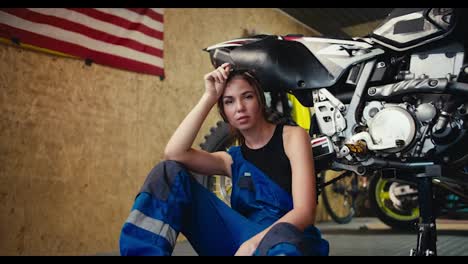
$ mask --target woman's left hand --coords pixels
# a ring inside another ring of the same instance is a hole
[[[234,256],[252,256],[254,253],[257,247],[251,240],[247,240],[241,245],[237,251]]]

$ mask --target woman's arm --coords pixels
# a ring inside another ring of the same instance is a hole
[[[210,153],[205,151],[192,148],[192,145],[203,123],[211,109],[216,103],[218,99],[223,93],[223,92],[229,72],[230,65],[226,63],[204,76],[205,84],[205,92],[199,101],[177,128],[167,144],[164,153],[164,158],[168,160],[173,160],[181,162],[189,169],[202,174],[218,174],[231,176],[230,167],[232,159],[226,152],[220,152]]]
[[[290,222],[301,230],[315,223],[317,201],[316,186],[316,182],[314,162],[309,134],[302,128],[298,126],[285,126],[285,142],[284,146],[286,154],[290,160],[292,172],[292,189],[293,203],[294,207],[291,213],[298,218]]]
[[[292,185],[293,209],[279,219],[272,225],[242,244],[235,255],[252,255],[263,237],[270,229],[274,224],[282,222],[287,222],[292,224],[302,231],[307,227],[314,224],[316,211],[316,183],[313,159],[309,136],[303,128],[295,126],[285,126],[283,137],[285,151],[290,161],[292,172]]]

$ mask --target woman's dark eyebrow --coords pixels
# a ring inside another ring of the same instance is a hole
[[[249,93],[255,93],[252,91],[246,91],[241,94],[241,96],[243,96]],[[235,97],[231,96],[223,96],[223,99],[232,99]]]

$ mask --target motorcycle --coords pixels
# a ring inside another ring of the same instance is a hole
[[[226,62],[230,63],[234,69],[248,70],[254,74],[266,91],[272,95],[290,96],[300,104],[310,110],[310,127],[311,143],[316,171],[321,176],[325,170],[344,171],[341,175],[329,181],[319,177],[318,186],[319,193],[328,186],[332,186],[347,177],[372,175],[369,189],[371,203],[381,221],[393,227],[407,228],[416,224],[418,233],[416,249],[411,249],[410,255],[436,255],[436,219],[442,212],[466,209],[468,201],[468,152],[465,146],[468,142],[468,65],[465,56],[466,43],[464,28],[466,17],[461,10],[449,8],[412,8],[408,9],[396,9],[368,36],[345,40],[297,35],[258,35],[226,41],[206,48],[214,68]],[[215,151],[223,149],[233,144],[227,123],[219,122],[201,146],[204,150]],[[223,184],[220,189],[226,192],[220,196],[228,197],[228,180],[224,178],[216,183],[209,176],[206,185]],[[272,107],[279,105],[284,110],[290,109],[292,105],[270,97]],[[343,188],[334,188],[335,192],[354,198]]]

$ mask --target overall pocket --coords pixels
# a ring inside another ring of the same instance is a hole
[[[250,213],[255,209],[258,209],[255,198],[255,187],[251,176],[246,172],[243,176],[239,177],[238,184],[238,200],[236,203],[237,207],[236,209],[243,214],[246,215]]]

